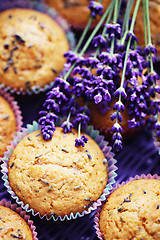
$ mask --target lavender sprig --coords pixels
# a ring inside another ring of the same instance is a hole
[[[65,74],[55,79],[53,89],[47,94],[47,98],[43,106],[45,110],[40,112],[40,117],[39,121],[44,139],[48,140],[52,137],[56,124],[58,120],[57,115],[64,116],[68,116],[66,120],[61,124],[65,133],[71,132],[73,128],[78,128],[78,137],[75,141],[75,146],[79,147],[83,147],[88,140],[81,132],[86,126],[89,120],[88,102],[92,102],[105,111],[109,109],[112,101],[117,99],[113,107],[113,111],[110,117],[114,123],[111,129],[113,133],[113,148],[118,151],[122,149],[122,140],[123,130],[121,124],[123,120],[123,111],[127,108],[129,112],[129,118],[128,125],[130,128],[139,127],[145,123],[147,118],[151,125],[151,121],[147,116],[157,115],[159,108],[159,101],[156,100],[156,94],[160,92],[160,88],[156,84],[157,74],[154,72],[152,55],[156,53],[156,50],[149,40],[147,42],[143,54],[141,49],[137,46],[137,38],[133,31],[140,0],[137,0],[131,22],[129,19],[130,12],[133,1],[128,2],[123,27],[120,21],[118,23],[118,17],[120,13],[121,0],[113,0],[108,8],[84,45],[81,47],[83,40],[96,13],[101,15],[102,6],[96,2],[91,2],[89,7],[91,10],[91,17],[74,52],[69,50],[65,55],[67,62],[65,65]],[[84,54],[91,43],[95,49],[95,53],[86,57]],[[104,23],[102,34],[96,35],[103,23]],[[160,133],[160,127],[155,123],[155,127]],[[146,18],[148,25],[148,14],[145,9]],[[146,62],[148,67],[147,74],[144,69],[146,68]],[[145,61],[145,57],[148,53],[147,61]],[[146,5],[148,9],[148,4],[144,1]]]

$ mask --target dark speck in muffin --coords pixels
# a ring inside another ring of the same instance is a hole
[[[46,180],[41,178],[40,181],[46,185],[49,185],[49,182]]]
[[[14,161],[10,166],[11,169],[14,165]]]
[[[9,69],[10,65],[8,63],[5,68],[3,68],[4,73],[5,72]]]
[[[68,153],[69,153],[69,151],[65,149],[61,149],[63,152]]]
[[[121,222],[125,223],[125,221],[122,217],[122,215],[120,218]]]
[[[89,152],[86,150],[87,155],[89,159],[93,159],[92,158]]]
[[[12,234],[10,236],[17,239],[21,239],[23,238],[16,235]]]
[[[12,17],[12,15],[8,15],[8,18],[11,19]]]
[[[156,208],[157,209],[159,209],[159,203]]]
[[[124,199],[124,202],[131,202],[131,201],[128,197]]]
[[[13,67],[14,72],[17,73],[18,72],[16,67]]]
[[[39,133],[35,136],[37,137],[40,136],[41,133]]]
[[[24,45],[25,41],[25,40],[21,38],[22,37],[16,34],[15,37],[16,39],[19,43]]]
[[[32,138],[28,137],[28,140],[31,141],[31,139]]]
[[[56,74],[57,72],[53,67],[52,70],[51,68],[52,72]]]
[[[146,194],[146,192],[147,191],[143,190],[144,194]]]
[[[41,64],[37,64],[36,66],[35,64],[35,68],[41,68],[43,66]]]
[[[37,156],[34,158],[36,159],[42,156],[44,154],[41,154]]]
[[[9,44],[5,43],[7,44],[4,44],[4,48],[7,49],[9,48]]]

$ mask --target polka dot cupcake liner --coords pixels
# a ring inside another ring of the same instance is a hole
[[[147,175],[143,174],[141,175],[137,175],[134,177],[129,178],[129,180],[128,181],[124,181],[120,184],[116,184],[116,187],[113,188],[108,196],[108,198],[111,193],[112,193],[117,189],[132,181],[142,179],[155,179],[160,180],[160,176],[159,176],[156,174],[153,175],[149,174]],[[101,206],[100,205],[96,211],[97,212],[94,219],[94,224],[95,222],[94,228],[95,228],[98,239],[103,240],[105,239],[102,236],[102,234],[100,230],[99,221],[100,217],[100,213],[104,204],[104,201]]]
[[[8,202],[4,199],[0,201],[0,205],[1,205],[5,207],[9,208],[20,215],[27,223],[30,228],[31,231],[33,236],[33,240],[37,240],[39,239],[35,236],[37,236],[37,232],[35,231],[36,227],[33,225],[33,221],[31,219],[30,221],[30,216],[25,214],[27,213],[21,209],[23,208],[17,206],[17,204],[11,204],[11,203],[9,200]]]
[[[27,128],[23,128],[22,131],[18,133],[16,137],[15,136],[14,141],[11,141],[11,145],[8,147],[8,151],[5,152],[4,157],[2,160],[3,161],[2,168],[2,172],[3,176],[2,179],[4,180],[4,184],[11,196],[16,202],[18,204],[27,212],[32,212],[33,216],[37,216],[38,215],[41,219],[45,218],[49,221],[51,219],[55,221],[59,220],[61,221],[75,219],[78,217],[82,217],[87,214],[89,214],[104,202],[112,189],[114,184],[115,184],[115,177],[117,176],[116,172],[117,168],[115,164],[116,164],[117,161],[113,158],[114,154],[111,152],[111,148],[112,147],[108,146],[108,142],[104,141],[104,137],[100,135],[98,131],[94,130],[92,126],[87,126],[86,130],[85,128],[85,133],[89,135],[99,146],[103,152],[108,164],[108,181],[106,186],[103,191],[103,192],[98,200],[91,206],[86,210],[85,210],[81,213],[77,212],[76,214],[71,213],[69,216],[65,215],[64,217],[58,216],[53,215],[49,217],[47,215],[41,216],[38,212],[34,212],[34,210],[29,208],[28,204],[24,205],[24,204],[15,194],[12,190],[9,183],[8,178],[8,163],[11,155],[14,149],[17,145],[27,134],[37,130],[39,129],[39,125],[35,120],[32,125],[28,124]]]
[[[21,130],[23,122],[22,121],[22,112],[21,112],[19,107],[17,103],[14,99],[14,97],[13,97],[2,88],[0,88],[0,96],[4,97],[10,105],[14,113],[16,120],[16,131],[19,132]],[[1,163],[1,159],[0,157],[0,161]]]
[[[74,35],[66,21],[53,9],[52,9],[45,4],[44,2],[32,0],[24,0],[26,1],[18,0],[1,0],[0,5],[0,12],[1,12],[8,9],[15,8],[21,8],[32,9],[40,12],[45,13],[48,15],[58,23],[58,24],[64,31],[68,40],[70,49],[73,50],[75,46],[75,39]],[[43,87],[38,86],[34,86],[30,89],[28,89],[25,91],[22,89],[12,88],[9,86],[5,86],[5,84],[1,83],[0,86],[2,86],[7,92],[14,93],[18,95],[22,94],[23,95],[27,94],[30,95],[34,94],[38,94],[42,92],[45,92],[53,87],[53,85],[54,81],[53,81],[48,84],[47,84]]]

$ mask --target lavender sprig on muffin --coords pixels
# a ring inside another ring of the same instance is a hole
[[[75,51],[70,51],[65,54],[67,61],[65,65],[65,73],[56,79],[53,88],[47,95],[47,99],[43,105],[44,110],[40,112],[40,116],[39,123],[45,140],[51,139],[55,130],[55,126],[58,120],[57,115],[64,116],[68,116],[62,126],[65,132],[70,132],[72,129],[77,127],[79,132],[79,138],[75,141],[76,146],[84,146],[88,139],[83,139],[80,133],[86,125],[92,116],[92,123],[94,126],[94,113],[89,111],[91,104],[99,108],[102,113],[111,110],[111,115],[107,117],[113,122],[109,129],[113,135],[112,139],[114,149],[117,151],[122,149],[124,112],[127,108],[128,120],[128,128],[139,128],[147,124],[153,128],[157,128],[155,122],[151,120],[150,116],[154,116],[158,114],[160,102],[154,99],[156,92],[159,92],[159,88],[157,85],[158,75],[154,72],[153,65],[153,55],[157,52],[151,43],[149,17],[149,9],[148,2],[144,1],[144,18],[147,22],[145,37],[148,37],[144,51],[137,44],[138,40],[134,33],[134,27],[139,6],[140,0],[136,1],[134,8],[132,19],[130,21],[130,14],[133,4],[129,2],[125,8],[123,4],[125,12],[124,16],[120,12],[121,0],[113,0],[108,8],[84,45],[80,48],[81,44],[78,43]],[[91,44],[95,49],[95,53],[86,58],[84,54]],[[90,23],[90,20],[82,35],[83,39]],[[105,23],[100,34],[96,35],[103,23]],[[82,37],[79,42],[82,43]],[[50,116],[54,113],[56,116]],[[149,53],[148,58],[146,55]]]

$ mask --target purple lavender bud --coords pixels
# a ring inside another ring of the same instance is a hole
[[[93,38],[92,45],[96,48],[99,46],[103,47],[101,48],[105,47],[106,43],[106,39],[101,35],[98,35]]]
[[[122,142],[122,136],[119,132],[115,132],[113,135],[112,139],[114,142],[117,138],[117,140],[121,140]]]
[[[85,59],[85,65],[88,67],[97,68],[97,65],[100,61],[95,57],[91,56]]]
[[[112,121],[115,121],[113,120],[117,118],[117,112],[113,112],[115,113],[112,113],[111,117],[110,117]]]
[[[39,114],[41,116],[47,115],[48,112],[46,111],[40,111]]]
[[[137,43],[138,40],[134,33],[132,32],[128,32],[130,33],[127,33],[125,41],[128,42],[128,41],[131,36],[131,44],[133,45],[136,40]]]
[[[72,89],[73,94],[74,94],[78,97],[80,97],[85,89],[83,83],[77,83]]]
[[[73,76],[74,75],[78,74],[81,68],[79,67],[81,66],[78,66],[74,67],[74,68],[72,72]]]
[[[111,131],[116,132],[122,132],[122,128],[119,123],[116,122],[116,124],[115,122],[111,129]]]
[[[122,150],[122,141],[117,139],[116,139],[113,145],[113,149],[118,152],[118,151]]]
[[[130,100],[133,101],[135,101],[137,97],[136,92],[133,92],[133,94],[131,94]]]
[[[97,104],[101,102],[102,100],[102,96],[99,92],[98,94],[94,96],[94,100],[95,104]]]
[[[114,104],[113,109],[115,110],[122,111],[120,110],[124,111],[125,107],[123,103],[120,101],[118,101]]]
[[[71,132],[72,127],[73,129],[73,124],[71,122],[65,121],[64,121],[61,126],[64,130],[64,134],[65,133]]]
[[[145,55],[149,55],[151,50],[151,53],[155,54],[154,55],[157,53],[157,49],[151,44],[152,45],[147,45],[144,49],[144,51]]]
[[[55,113],[59,113],[60,111],[59,105],[56,103],[54,99],[46,99],[43,105],[43,107],[47,108],[46,109],[54,111]]]
[[[114,95],[115,97],[119,97],[120,94],[123,98],[125,98],[126,100],[127,95],[124,88],[123,87],[119,87],[115,92]]]
[[[119,39],[121,36],[121,28],[120,24],[116,23],[112,23],[110,24],[105,24],[106,30],[106,34],[108,34],[108,38],[110,39],[115,38]]]
[[[138,83],[137,77],[133,76],[134,77],[130,78],[129,83],[134,86],[136,86],[134,87],[138,86],[139,82]]]
[[[56,77],[54,83],[54,88],[59,87],[61,90],[61,88],[65,90],[69,88],[70,88],[70,84],[65,80],[61,77]]]
[[[129,128],[135,128],[137,125],[136,119],[134,117],[132,120],[128,120],[128,124]]]
[[[104,13],[102,12],[103,8],[102,4],[101,4],[98,2],[94,1],[90,1],[90,3],[88,7],[91,11],[91,14],[93,18],[96,18],[96,15],[100,15],[100,16]]]
[[[75,139],[75,145],[76,147],[80,146],[84,147],[86,145],[84,144],[88,142],[88,138],[84,135],[82,135],[81,138]]]
[[[89,139],[84,135],[82,135],[81,138],[85,143],[87,143]]]

